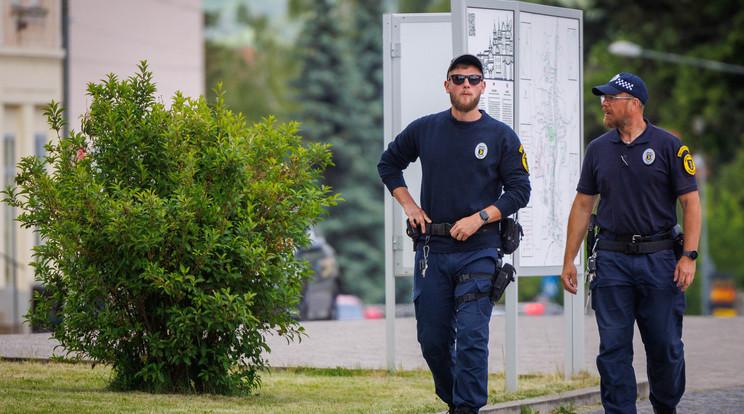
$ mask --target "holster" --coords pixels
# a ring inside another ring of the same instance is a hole
[[[684,234],[680,225],[676,224],[672,230],[672,237],[674,242],[673,249],[677,260],[681,260],[680,259],[684,250]]]
[[[492,283],[492,288],[490,298],[491,302],[495,304],[499,301],[509,283],[515,280],[514,278],[516,271],[514,267],[511,264],[507,263],[501,266],[494,275]]]
[[[500,259],[495,273],[463,273],[458,275],[456,280],[458,284],[473,279],[491,279],[491,290],[488,292],[474,292],[465,294],[454,299],[457,307],[464,303],[488,297],[492,304],[496,304],[500,299],[509,283],[515,280],[515,268],[510,264],[502,264]]]

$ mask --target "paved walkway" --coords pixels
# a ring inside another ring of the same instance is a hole
[[[744,387],[735,387],[731,388],[688,392],[684,395],[677,408],[678,414],[741,414],[744,410]],[[652,406],[648,400],[638,402],[637,407],[638,411],[637,414],[653,414]],[[578,410],[578,414],[604,414],[604,411],[599,407],[592,407]]]
[[[696,411],[698,399],[690,400],[691,407],[688,412],[714,412],[707,400],[735,400],[740,412],[744,412],[744,317],[727,319],[703,317],[685,317],[684,338],[687,367],[687,391],[721,389],[729,389],[719,398],[713,393],[703,393],[703,411]],[[300,366],[366,368],[386,368],[385,320],[363,320],[359,321],[304,322],[308,336],[299,343],[288,344],[282,337],[271,337],[268,341],[272,351],[268,358],[272,366]],[[564,363],[564,322],[562,316],[550,316],[534,317],[520,316],[518,322],[518,372],[522,374],[534,372],[552,373],[562,371]],[[47,333],[28,335],[0,335],[0,356],[19,358],[46,358],[52,354],[56,342],[49,340]],[[396,320],[396,366],[400,369],[426,369],[416,338],[415,319],[405,318]],[[504,371],[504,344],[505,320],[503,316],[493,316],[491,323],[489,369],[493,372]],[[595,356],[598,350],[597,328],[593,316],[586,316],[585,366],[588,371],[596,374]],[[640,336],[636,329],[634,340],[635,356],[634,363],[638,379],[646,379],[645,358]]]

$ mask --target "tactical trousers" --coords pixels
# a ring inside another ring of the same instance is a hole
[[[637,323],[645,347],[651,404],[659,410],[670,410],[676,407],[685,390],[685,365],[682,339],[682,321],[685,308],[685,295],[672,280],[677,260],[672,250],[664,250],[649,254],[636,255],[600,250],[597,256],[597,275],[590,285],[592,306],[595,311],[600,338],[600,351],[596,361],[601,378],[601,397],[606,414],[635,414],[637,393],[635,373],[632,366],[634,323]]]
[[[422,249],[420,245],[416,253],[414,285],[414,301],[417,324],[417,336],[424,357],[433,375],[436,393],[446,404],[457,407],[467,407],[477,411],[487,403],[488,354],[489,323],[493,305],[487,296],[457,305],[457,298],[468,293],[490,292],[492,283],[490,279],[473,279],[457,284],[457,276],[462,273],[495,273],[499,257],[498,249],[493,248],[454,253],[432,253],[428,255],[426,273],[422,274]]]

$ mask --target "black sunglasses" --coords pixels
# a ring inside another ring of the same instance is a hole
[[[474,86],[478,84],[482,81],[483,77],[482,75],[475,75],[477,74],[468,75],[454,74],[449,76],[449,79],[456,85],[462,85],[465,81],[466,78],[470,85]]]

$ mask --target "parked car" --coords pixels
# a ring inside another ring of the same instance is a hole
[[[352,295],[338,295],[336,299],[335,308],[335,319],[342,320],[357,320],[364,319],[364,310],[362,302],[359,297]]]
[[[339,270],[334,250],[324,239],[316,233],[314,229],[309,229],[311,244],[307,247],[298,251],[297,256],[309,262],[314,274],[305,282],[302,293],[302,299],[299,305],[299,316],[301,320],[327,320],[336,318],[336,299],[339,293]]]

